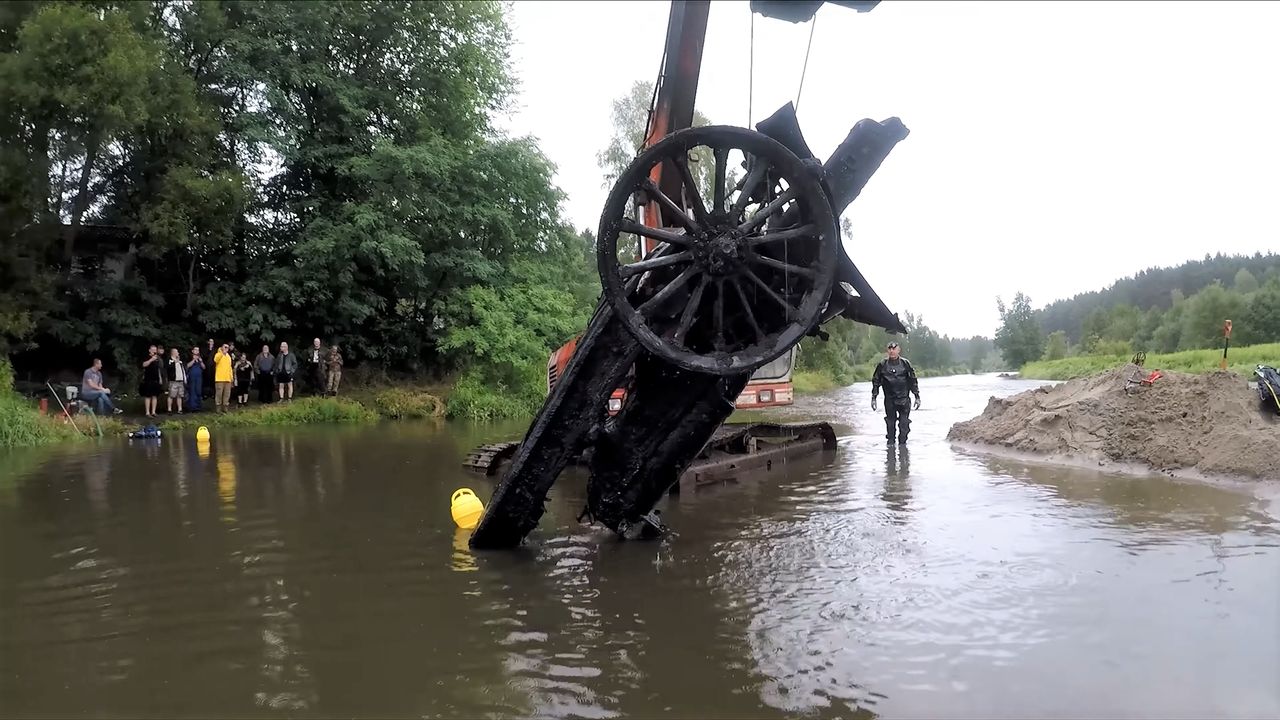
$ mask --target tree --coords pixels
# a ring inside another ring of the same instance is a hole
[[[1243,344],[1280,342],[1280,277],[1269,281],[1252,295],[1246,308],[1241,312],[1239,321],[1233,324],[1233,334],[1237,333],[1235,340]]]
[[[976,374],[981,372],[987,353],[987,348],[980,344],[975,343],[970,346],[969,362],[968,366],[971,373]]]
[[[1068,349],[1067,337],[1065,331],[1057,330],[1047,336],[1047,340],[1044,353],[1044,360],[1056,360],[1066,357]]]
[[[613,135],[606,148],[597,154],[597,162],[603,173],[603,187],[611,187],[643,146],[654,88],[653,82],[637,80],[626,94],[614,100],[612,106]],[[714,180],[714,159],[708,147],[699,147],[690,154],[690,170],[706,202],[710,202]],[[712,124],[707,117],[695,109],[691,127],[700,127]],[[732,164],[732,159],[726,173],[726,184],[731,188],[738,180],[739,174]]]
[[[1256,291],[1259,287],[1258,281],[1252,273],[1246,268],[1241,268],[1234,276],[1232,287],[1236,291],[1242,294],[1249,294]]]
[[[1214,347],[1220,347],[1222,343],[1224,320],[1238,318],[1244,307],[1243,299],[1240,295],[1227,291],[1219,282],[1209,286],[1187,299],[1179,345],[1181,350]]]
[[[995,344],[1000,350],[1006,363],[1013,368],[1019,368],[1029,362],[1040,359],[1043,353],[1044,340],[1042,332],[1031,306],[1031,299],[1020,291],[1015,296],[1011,306],[1006,307],[1001,299],[997,297],[997,306],[1002,321],[995,338]]]

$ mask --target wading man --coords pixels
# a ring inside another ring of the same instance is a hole
[[[896,422],[898,444],[906,445],[910,427],[909,415],[912,408],[909,395],[915,395],[914,409],[920,409],[920,396],[917,377],[913,368],[905,358],[900,357],[900,348],[897,342],[889,342],[887,346],[887,357],[877,364],[872,377],[872,409],[877,410],[877,397],[883,385],[885,393],[885,408],[886,438],[891,444],[894,440]]]

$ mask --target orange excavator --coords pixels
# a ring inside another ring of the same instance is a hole
[[[663,65],[643,147],[619,177],[605,204],[597,236],[597,261],[604,292],[586,331],[553,353],[548,363],[548,398],[521,442],[475,451],[465,464],[473,468],[506,469],[469,543],[474,549],[515,547],[537,526],[547,493],[567,464],[588,466],[587,505],[580,519],[600,523],[625,538],[659,536],[665,529],[653,508],[697,463],[745,468],[771,462],[767,454],[833,449],[834,435],[826,425],[724,425],[757,374],[788,377],[797,343],[807,335],[827,339],[820,325],[838,316],[898,333],[906,332],[844,252],[837,220],[907,131],[899,119],[858,121],[825,164],[807,146],[790,102],[751,129],[731,126],[691,127],[710,0],[672,0]],[[791,22],[810,21],[824,2],[752,0],[751,12]],[[867,13],[879,2],[827,2]]]

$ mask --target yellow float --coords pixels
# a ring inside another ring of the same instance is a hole
[[[460,488],[454,492],[451,498],[451,516],[459,528],[466,529],[474,529],[478,523],[484,511],[484,506],[478,497],[468,488]]]

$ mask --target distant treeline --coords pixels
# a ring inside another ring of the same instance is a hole
[[[854,323],[843,319],[835,319],[822,327],[831,336],[828,342],[808,338],[801,343],[797,366],[799,371],[820,373],[834,384],[845,385],[870,379],[873,367],[885,354],[885,348],[890,339],[899,342],[903,354],[922,375],[942,375],[992,371],[1000,368],[1000,359],[991,338],[980,336],[969,338],[953,338],[941,335],[924,323],[923,318],[905,311],[901,316],[908,331],[907,336],[891,335],[881,329]]]
[[[1280,255],[1259,253],[1252,256],[1215,256],[1169,268],[1147,270],[1131,278],[1125,278],[1103,291],[1085,293],[1032,312],[1029,298],[1020,292],[1009,309],[1001,305],[1001,324],[996,341],[1008,366],[1014,368],[1039,360],[1054,360],[1074,356],[1117,356],[1139,351],[1161,353],[1223,347],[1225,320],[1232,320],[1232,343],[1239,346],[1280,342]]]
[[[1062,330],[1070,344],[1086,343],[1090,334],[1099,335],[1108,323],[1103,322],[1103,314],[1119,311],[1117,332],[1110,333],[1110,339],[1138,340],[1141,345],[1149,344],[1159,324],[1148,311],[1167,311],[1182,300],[1188,299],[1215,283],[1242,296],[1249,295],[1273,280],[1280,280],[1280,255],[1258,253],[1251,256],[1211,255],[1170,268],[1150,268],[1117,281],[1106,289],[1079,294],[1069,299],[1052,302],[1035,314],[1046,335]],[[1159,350],[1166,352],[1200,346],[1194,332],[1187,336],[1188,347],[1180,347],[1181,335],[1167,331],[1159,340]],[[1136,311],[1144,315],[1138,324],[1145,322],[1149,332],[1143,335],[1132,319]],[[1227,309],[1236,309],[1236,319],[1244,308],[1231,308],[1229,303]],[[1254,342],[1262,342],[1272,338],[1258,337]]]

